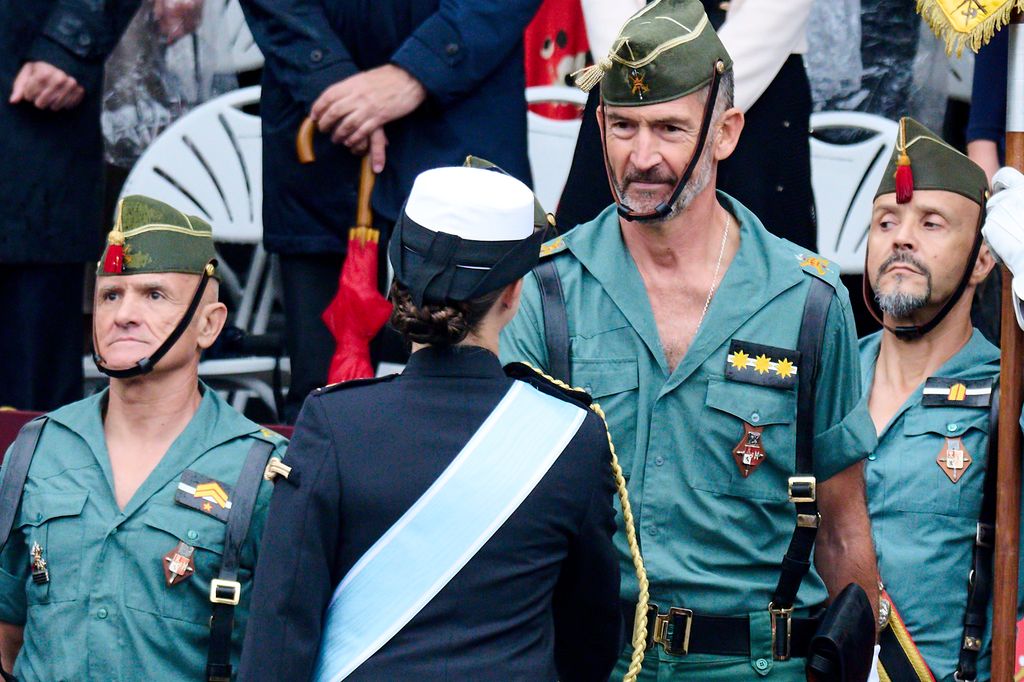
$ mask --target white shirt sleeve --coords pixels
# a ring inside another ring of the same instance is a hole
[[[581,3],[590,51],[595,61],[599,61],[607,55],[621,27],[628,19],[645,5],[645,0],[581,0]]]
[[[734,62],[735,86],[735,105],[745,112],[752,106],[771,83],[790,54],[806,52],[806,25],[814,0],[732,0],[724,23],[718,33]]]

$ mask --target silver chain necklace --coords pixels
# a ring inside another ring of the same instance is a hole
[[[719,255],[717,261],[711,285],[702,312],[695,328],[694,337],[696,335],[707,313],[712,299],[717,287],[719,274],[723,260],[725,248],[727,243],[731,221],[731,216],[726,210],[726,215]]]

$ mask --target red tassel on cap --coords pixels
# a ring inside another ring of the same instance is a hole
[[[110,274],[119,274],[123,272],[124,264],[124,251],[123,247],[124,239],[123,234],[117,230],[113,230],[108,237],[108,245],[103,264],[103,272]]]
[[[913,194],[914,182],[910,158],[907,153],[906,144],[905,119],[901,118],[900,122],[899,137],[899,155],[897,159],[897,166],[894,177],[895,181],[896,197],[898,204],[904,204],[910,202]]]
[[[897,166],[895,174],[895,183],[897,203],[902,204],[910,202],[913,194],[914,184],[913,173],[911,168],[909,156],[903,151],[897,161]]]

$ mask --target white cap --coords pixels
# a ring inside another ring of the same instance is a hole
[[[466,167],[444,167],[425,171],[416,177],[405,210],[406,215],[414,222],[432,231],[448,233],[467,240],[482,241],[512,241],[527,238],[534,233],[534,196],[531,190],[519,180],[497,171]]]

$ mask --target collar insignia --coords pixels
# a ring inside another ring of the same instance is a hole
[[[563,238],[559,237],[551,241],[545,243],[541,246],[540,253],[540,257],[542,258],[557,252],[563,248],[564,244]]]
[[[803,254],[800,254],[795,257],[800,261],[800,267],[804,268],[809,267],[813,268],[818,274],[820,276],[824,276],[828,270],[830,264],[829,260],[816,256],[807,256]]]

